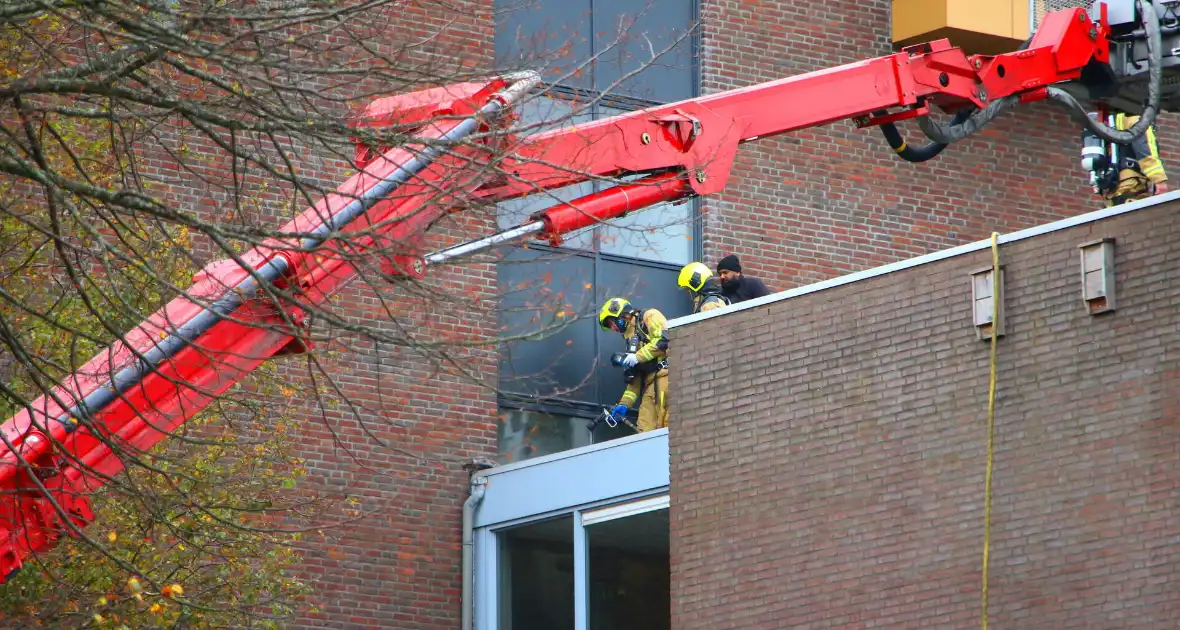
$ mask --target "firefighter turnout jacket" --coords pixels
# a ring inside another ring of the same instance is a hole
[[[634,366],[634,376],[627,384],[619,403],[633,409],[638,401],[639,431],[643,432],[667,426],[667,369],[666,354],[667,342],[664,335],[667,322],[665,316],[657,309],[645,309],[629,320],[624,335],[629,341],[633,339],[638,347],[635,354],[639,362]]]
[[[1128,168],[1123,168],[1124,164],[1119,164],[1118,185],[1104,194],[1107,206],[1119,205],[1126,202],[1155,195],[1155,186],[1164,183],[1167,178],[1159,153],[1154,126],[1149,126],[1146,132],[1128,146],[1124,146],[1123,150],[1128,152],[1131,160]],[[1139,116],[1120,113],[1116,115],[1115,126],[1117,130],[1127,130],[1139,121]]]

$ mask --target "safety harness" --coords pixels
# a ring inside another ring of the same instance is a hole
[[[650,333],[646,330],[645,321],[646,310],[638,311],[634,319],[635,332],[628,340],[628,352],[634,353],[649,343],[651,339]],[[639,373],[646,374],[657,372],[668,367],[666,356],[640,363],[635,366]],[[667,350],[667,338],[661,338],[656,347],[661,350]]]
[[[636,400],[636,404],[642,404],[643,396],[647,386],[647,376],[658,373],[661,369],[665,369],[669,366],[666,356],[636,364],[633,369],[635,374],[640,380],[640,387]],[[647,311],[638,311],[633,321],[634,333],[628,340],[628,352],[633,353],[650,342],[651,337],[645,326],[645,316]],[[657,405],[661,403],[658,379],[653,378],[652,383]],[[656,347],[661,350],[667,350],[667,338],[661,338]]]

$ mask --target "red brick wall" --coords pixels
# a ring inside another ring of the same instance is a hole
[[[779,290],[982,238],[993,230],[1011,231],[1099,208],[1079,165],[1079,130],[1051,105],[1025,105],[1006,115],[969,140],[952,146],[936,159],[917,165],[904,162],[893,153],[876,129],[859,130],[847,122],[742,146],[727,192],[708,201],[704,246],[708,264],[736,252],[745,268]],[[797,0],[703,0],[702,9],[704,39],[701,53],[705,94],[835,66],[891,53],[889,0],[817,2]],[[1165,125],[1160,129],[1161,149],[1167,159],[1175,145],[1176,134]],[[916,124],[899,125],[909,143],[926,143]]]
[[[672,329],[671,454],[672,625],[680,630],[806,627],[966,628],[979,623],[989,344],[976,339],[971,320],[971,272],[991,264],[987,249]],[[1180,389],[1177,264],[1180,201],[1003,245],[1007,328],[999,344],[990,594],[993,627],[1170,629],[1180,613]],[[1080,302],[1078,244],[1105,237],[1116,238],[1117,312],[1091,317]],[[728,339],[725,349],[695,339]]]
[[[350,402],[330,406],[324,417],[309,417],[303,453],[309,467],[311,488],[357,497],[356,510],[368,517],[309,538],[305,577],[313,582],[318,615],[305,614],[303,622],[287,624],[288,628],[346,628],[451,629],[459,626],[461,575],[461,506],[467,495],[467,475],[461,466],[473,458],[496,458],[496,346],[448,347],[428,356],[406,348],[375,348],[371,342],[340,334],[339,360],[331,362],[335,379]],[[372,327],[425,344],[494,339],[497,335],[495,269],[492,263],[468,260],[456,267],[431,269],[423,286],[400,285],[381,288],[382,300],[367,282],[357,282],[338,302],[351,324]],[[490,0],[470,0],[457,4],[417,3],[394,9],[402,14],[389,21],[373,20],[374,39],[391,51],[411,41],[429,42],[410,56],[424,59],[423,72],[443,78],[488,65],[493,53]],[[432,230],[431,250],[494,231],[494,218],[479,210],[466,217],[447,218]],[[343,176],[332,174],[331,181],[340,183]]]

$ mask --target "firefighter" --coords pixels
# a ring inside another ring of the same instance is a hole
[[[730,305],[730,301],[722,295],[722,289],[717,279],[706,265],[699,262],[692,262],[681,269],[678,278],[678,286],[687,290],[693,301],[693,313],[704,312]]]
[[[630,408],[639,403],[638,431],[644,432],[667,426],[667,385],[668,367],[666,359],[667,339],[663,336],[667,318],[659,311],[654,309],[638,310],[626,299],[614,297],[607,300],[600,309],[599,321],[602,328],[622,334],[627,343],[627,352],[612,357],[612,362],[625,368],[624,377],[627,386],[617,405],[612,409],[611,414],[616,420],[622,421]]]
[[[1107,207],[1118,205],[1131,201],[1146,198],[1164,191],[1167,176],[1159,154],[1154,125],[1147,128],[1144,134],[1129,145],[1118,145],[1118,164],[1112,164],[1106,172],[1111,176],[1096,182],[1096,191],[1104,197]],[[1119,113],[1115,115],[1114,125],[1117,130],[1124,131],[1130,128],[1139,120],[1139,116]],[[1085,140],[1101,142],[1096,136]],[[1087,131],[1087,136],[1094,135]]]

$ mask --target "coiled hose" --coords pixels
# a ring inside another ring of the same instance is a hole
[[[880,128],[888,144],[901,158],[907,161],[917,163],[929,160],[940,154],[949,144],[934,142],[918,147],[906,144],[896,126],[892,123],[883,123]],[[956,125],[965,122],[974,111],[974,106],[960,110],[952,119],[951,124]],[[874,115],[883,115],[887,112],[881,111]]]
[[[1162,44],[1159,17],[1151,0],[1138,0],[1138,5],[1143,16],[1147,37],[1149,73],[1148,102],[1139,120],[1128,130],[1120,131],[1088,116],[1088,112],[1072,95],[1056,87],[1046,88],[1049,101],[1065,108],[1071,119],[1104,140],[1117,144],[1129,144],[1144,134],[1158,116],[1162,70],[1161,55]],[[925,135],[936,143],[947,144],[961,140],[971,135],[988,124],[1019,101],[1019,95],[1011,95],[993,101],[963,121],[944,126],[928,116],[918,118],[918,125]]]

